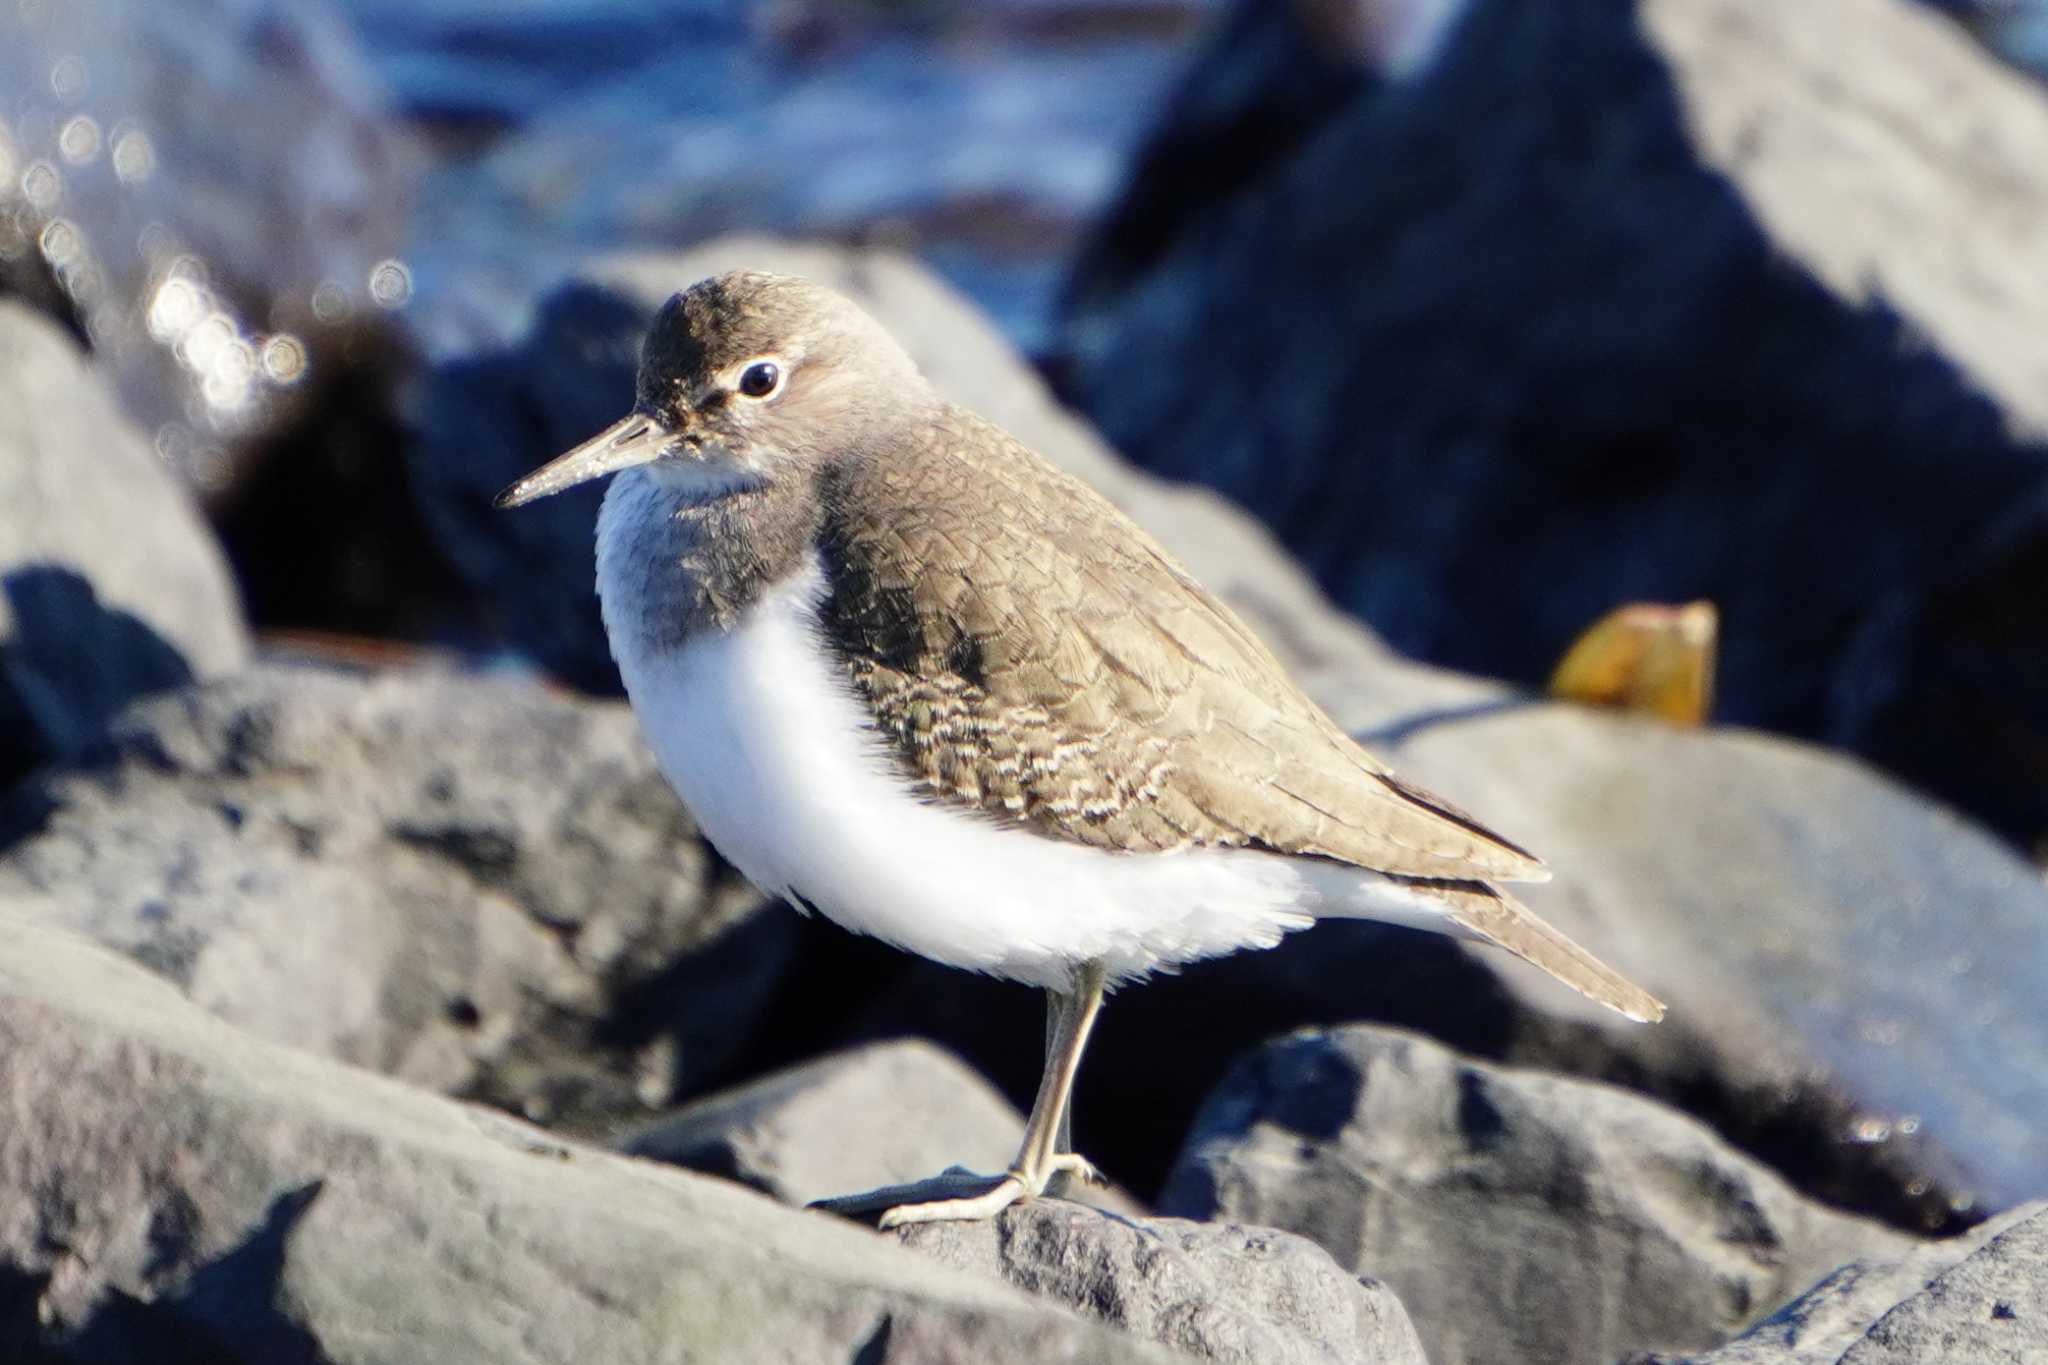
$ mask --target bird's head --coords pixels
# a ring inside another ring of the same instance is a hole
[[[633,409],[627,416],[509,487],[496,499],[499,507],[518,506],[623,469],[647,464],[693,482],[744,484],[771,481],[791,469],[806,468],[879,442],[890,423],[912,419],[932,394],[915,365],[887,331],[843,295],[804,279],[763,273],[737,272],[704,280],[670,299],[658,312],[644,341]]]

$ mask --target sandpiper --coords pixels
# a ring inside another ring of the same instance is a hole
[[[631,701],[665,774],[717,849],[762,889],[937,962],[1037,985],[1048,993],[1047,1062],[1017,1159],[977,1194],[892,1207],[882,1225],[991,1216],[1063,1173],[1096,1178],[1066,1142],[1070,1089],[1105,990],[1184,962],[1273,943],[1322,917],[1363,917],[1411,925],[1503,947],[1634,1020],[1656,1020],[1664,1007],[1494,885],[1548,878],[1539,858],[1395,775],[1336,726],[1237,617],[1110,502],[983,418],[943,400],[881,326],[841,295],[796,277],[737,272],[700,282],[662,307],[646,339],[631,413],[501,494],[507,508],[613,474],[597,525],[597,581],[605,626]]]

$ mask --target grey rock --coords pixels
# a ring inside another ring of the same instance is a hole
[[[1435,59],[1389,78],[1271,54],[1306,47],[1296,16],[1348,7],[1244,3],[1201,65],[1209,98],[1178,100],[1153,146],[1274,146],[1219,200],[1207,179],[1147,162],[1072,285],[1063,339],[1067,395],[1140,465],[1222,489],[1280,532],[1328,590],[1404,652],[1450,666],[1538,684],[1579,632],[1622,601],[1715,599],[1727,624],[1716,700],[1726,719],[1849,747],[2027,842],[2048,833],[2048,690],[2041,687],[2048,604],[2037,590],[2048,548],[2048,102],[1941,16],[1907,0],[1858,0],[1842,9],[1739,0],[1354,7],[1453,15]]]
[[[712,1096],[649,1123],[618,1141],[621,1151],[726,1176],[798,1205],[866,1189],[915,1181],[954,1163],[985,1171],[1001,1171],[1014,1154],[1024,1125],[1013,1106],[980,1075],[928,1041],[904,1040],[825,1057]]]
[[[1649,1029],[1592,1019],[1601,1039],[1626,1059],[1612,1070],[1702,1113],[1743,1145],[1762,1149],[1805,1189],[1932,1231],[2048,1192],[2048,1169],[2037,1136],[2048,1109],[2048,1025],[2036,1003],[2048,979],[2048,947],[2034,928],[2048,912],[2048,887],[2037,870],[1981,830],[1855,762],[1811,748],[1741,731],[1689,732],[1576,708],[1496,698],[1442,711],[1391,714],[1337,704],[1340,720],[1384,745],[1408,774],[1476,810],[1550,858],[1558,880],[1526,890],[1530,905],[1609,957],[1641,972],[1672,1006],[1667,1023]],[[1542,1013],[1559,1019],[1580,1006],[1512,965],[1516,994],[1553,1001]],[[1525,1036],[1501,1054],[1540,1065],[1553,1047],[1591,1052],[1590,1042]],[[1804,1153],[1782,1140],[1787,1121],[1804,1131]]]
[[[247,659],[249,642],[223,556],[197,510],[144,441],[122,418],[72,340],[57,325],[11,300],[0,299],[0,789],[31,767],[76,753],[98,736],[108,718],[136,696],[235,669]]]
[[[1311,1237],[1346,1266],[1384,1278],[1401,1298],[1436,1364],[1613,1359],[1631,1349],[1716,1345],[1826,1271],[1858,1257],[1892,1253],[1908,1243],[1899,1232],[1815,1205],[1692,1119],[1614,1087],[1475,1063],[1425,1040],[1369,1026],[1295,1035],[1245,1060],[1206,1105],[1160,1204],[1166,1214],[1269,1225]]]
[[[2048,1206],[2036,1203],[2015,1209],[1957,1237],[1916,1246],[1899,1258],[1851,1262],[1729,1344],[1699,1356],[1649,1354],[1632,1358],[1631,1365],[1839,1365],[1851,1349],[1881,1352],[1904,1340],[1918,1352],[1902,1358],[1919,1361],[2027,1359],[2023,1354],[2000,1357],[1996,1352],[2026,1338],[2010,1336],[1978,1341],[1959,1354],[1960,1334],[1989,1321],[1994,1332],[2016,1333],[2029,1330],[2018,1310],[2021,1303],[2041,1304],[2044,1292],[2038,1249],[2028,1270],[2025,1245],[2048,1214]],[[1988,1306],[1931,1288],[1965,1260],[1979,1265],[1956,1285],[2019,1271]],[[1934,1315],[1959,1337],[1931,1343],[1925,1326]],[[1988,1243],[2020,1234],[2022,1243],[1985,1255]],[[1894,1320],[1891,1311],[1906,1303],[1917,1305]],[[1872,1329],[1881,1319],[1890,1324],[1881,1334]],[[2038,1343],[2040,1320],[2036,1311],[2032,1325]],[[2011,1312],[1998,1313],[2000,1302]]]
[[[991,1174],[1005,1170],[1020,1146],[1025,1119],[989,1081],[957,1058],[924,1040],[906,1039],[872,1044],[808,1062],[694,1102],[617,1139],[619,1150],[742,1181],[787,1203],[806,1205],[829,1199],[849,1212],[876,1212],[908,1197],[845,1198],[918,1185],[949,1169]],[[1082,1187],[1069,1192],[1081,1202],[1128,1212],[1139,1211],[1129,1197],[1111,1188]]]
[[[921,1224],[897,1232],[904,1245],[947,1265],[1001,1279],[1031,1293],[1069,1304],[1134,1336],[1164,1344],[1187,1358],[1245,1365],[1425,1365],[1422,1347],[1403,1307],[1386,1284],[1353,1276],[1313,1242],[1281,1231],[1162,1218],[1129,1219],[1055,1200],[1036,1200],[986,1222]]]
[[[96,1363],[184,1359],[251,1365],[318,1360],[343,1365],[438,1365],[442,1362],[866,1361],[935,1364],[968,1360],[1165,1362],[1173,1356],[989,1280],[941,1267],[831,1218],[788,1210],[729,1183],[563,1143],[526,1125],[251,1037],[204,1013],[165,983],[98,947],[0,913],[0,1088],[11,1118],[0,1130],[0,1355]]]
[[[26,785],[5,816],[16,837],[0,858],[0,892],[42,921],[80,931],[159,970],[200,1004],[268,1038],[557,1123],[601,1126],[645,1114],[718,1079],[756,1027],[793,948],[794,916],[756,913],[764,902],[712,855],[654,768],[625,706],[551,696],[525,681],[422,673],[360,677],[308,667],[267,665],[145,704],[116,723],[109,752]]]
[[[398,254],[418,151],[395,128],[338,12],[317,0],[70,0],[0,8],[0,88],[12,93],[0,134],[1,177],[24,190],[0,211],[0,293],[19,288],[47,268],[57,284],[52,300],[89,340],[124,400],[180,472],[211,489],[227,478],[246,438],[276,424],[341,356],[342,341],[402,302],[410,284]]]
[[[2004,1231],[1873,1324],[1868,1334],[1842,1356],[1840,1365],[1913,1365],[1932,1360],[1965,1360],[1990,1365],[2037,1365],[2048,1360],[2048,1214],[2037,1211],[2033,1216]]]

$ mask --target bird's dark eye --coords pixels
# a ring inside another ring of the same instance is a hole
[[[741,376],[738,385],[739,392],[745,396],[756,399],[766,398],[778,389],[782,380],[782,372],[777,364],[767,361],[759,361],[748,366]]]

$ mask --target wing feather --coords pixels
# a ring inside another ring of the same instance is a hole
[[[1159,851],[1188,846],[1243,846],[1325,857],[1392,874],[1449,879],[1540,880],[1548,875],[1539,859],[1451,805],[1395,777],[1304,695],[1253,632],[1112,504],[979,418],[951,409],[909,457],[851,463],[828,491],[823,547],[834,589],[822,612],[826,630],[898,758],[939,797],[1059,838],[1125,851]]]

